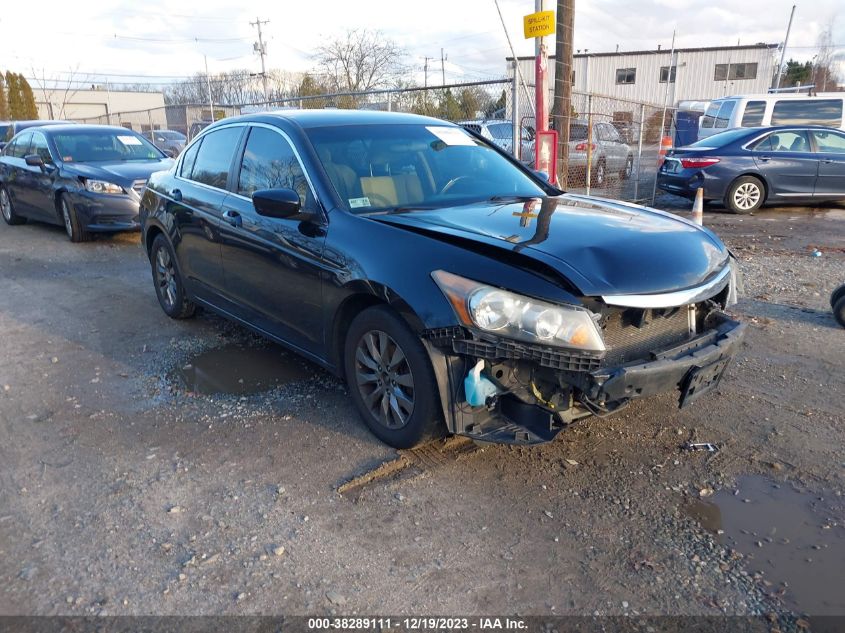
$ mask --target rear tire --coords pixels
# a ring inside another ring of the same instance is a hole
[[[836,320],[840,325],[840,326],[845,327],[845,296],[843,296],[838,299],[833,307],[833,315]]]
[[[738,214],[748,214],[760,208],[764,202],[766,193],[763,183],[757,178],[753,176],[742,176],[734,181],[729,187],[724,200],[725,207],[733,213]]]
[[[72,203],[68,194],[62,193],[60,197],[59,205],[63,223],[66,233],[71,242],[76,243],[84,242],[90,240],[90,235],[81,222],[78,214]]]
[[[20,225],[26,223],[27,219],[24,217],[17,215],[14,210],[14,206],[8,191],[5,187],[0,187],[0,214],[8,225]]]
[[[607,178],[606,167],[604,160],[602,158],[597,164],[591,175],[591,184],[593,187],[600,188],[605,186]]]
[[[154,240],[151,250],[150,259],[154,284],[157,297],[165,314],[174,319],[186,319],[192,317],[196,311],[196,305],[187,298],[185,287],[177,266],[175,254],[167,239],[162,235],[158,235]]]
[[[832,292],[830,299],[830,304],[832,308],[840,298],[845,297],[845,284],[842,284]]]
[[[445,431],[437,384],[429,357],[419,337],[411,331],[402,319],[386,306],[374,306],[363,311],[354,318],[348,330],[344,346],[344,370],[351,397],[366,425],[374,435],[387,444],[398,449],[410,448],[443,435]]]

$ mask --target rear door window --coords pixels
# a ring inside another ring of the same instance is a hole
[[[716,118],[723,103],[722,101],[715,101],[710,103],[701,121],[701,128],[713,128],[715,123]]]
[[[736,105],[736,101],[732,100],[728,100],[723,102],[716,117],[714,128],[726,128],[730,127],[729,123],[732,114]]]
[[[202,140],[199,141],[191,145],[185,152],[182,159],[179,175],[184,178],[190,179],[191,175]]]
[[[783,131],[770,134],[764,141],[766,141],[766,146],[762,142],[753,149],[760,151],[783,152],[801,152],[810,153],[810,148],[809,141],[806,132],[802,131]]]
[[[243,126],[225,128],[208,133],[204,136],[196,157],[190,179],[220,189],[226,189],[229,173],[234,155],[241,137]]]
[[[7,155],[18,158],[24,158],[29,152],[29,148],[31,144],[32,132],[26,132],[17,137],[14,141],[11,149]]]
[[[842,123],[843,99],[784,99],[776,102],[773,109],[771,120],[771,125],[821,125],[833,127],[840,127]]]
[[[762,125],[766,106],[766,101],[749,101],[746,104],[741,123],[741,127],[758,127]]]

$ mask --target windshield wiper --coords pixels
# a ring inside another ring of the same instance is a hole
[[[524,201],[543,198],[539,195],[515,195],[501,195],[493,196],[488,199],[489,202],[496,202],[519,201]]]

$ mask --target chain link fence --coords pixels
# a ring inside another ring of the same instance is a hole
[[[179,131],[191,139],[213,121],[242,114],[273,109],[341,108],[416,113],[459,123],[481,134],[530,166],[534,164],[535,145],[534,86],[510,79],[501,79],[441,86],[326,94],[303,95],[262,103],[221,106],[208,104],[171,105],[154,109],[112,113],[78,120],[83,123],[120,125],[140,132],[166,129]],[[568,118],[570,133],[568,165],[565,169],[567,191],[589,193],[628,201],[649,202],[653,199],[655,178],[661,157],[661,147],[672,128],[673,110],[654,105],[591,94],[574,92],[572,96],[572,111]]]

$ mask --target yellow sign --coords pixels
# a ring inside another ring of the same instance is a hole
[[[555,33],[555,11],[542,11],[524,16],[524,37],[528,39],[550,35]]]

